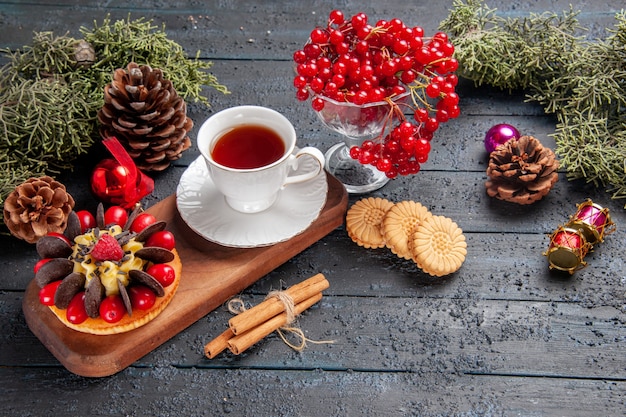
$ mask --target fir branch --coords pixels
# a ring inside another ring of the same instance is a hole
[[[556,152],[570,179],[583,179],[613,193],[612,198],[626,198],[626,125],[623,121],[626,113],[626,11],[615,14],[617,22],[609,37],[603,40],[589,41],[581,35],[585,30],[577,20],[578,12],[571,8],[560,15],[551,12],[514,19],[505,19],[496,15],[496,9],[490,9],[480,0],[456,0],[450,14],[440,25],[440,29],[448,32],[456,48],[455,55],[459,61],[459,74],[479,85],[485,84],[509,90],[525,89],[529,100],[540,103],[546,112],[556,114],[558,122],[554,135],[556,142]]]
[[[228,90],[209,71],[213,63],[199,59],[199,53],[193,58],[188,57],[181,46],[168,38],[164,27],[158,28],[149,21],[128,19],[112,22],[107,16],[101,24],[95,23],[93,29],[79,28],[86,40],[91,43],[96,53],[95,62],[87,67],[77,64],[75,54],[79,41],[67,35],[56,36],[51,32],[34,33],[32,44],[15,51],[1,50],[8,62],[0,70],[0,204],[12,189],[32,176],[49,175],[71,167],[76,158],[90,148],[98,136],[97,112],[103,105],[103,89],[111,80],[115,69],[124,68],[132,61],[161,69],[183,98],[210,105],[205,88],[211,88],[227,95]]]
[[[118,68],[125,68],[131,61],[141,65],[145,64],[162,70],[165,77],[170,80],[180,95],[187,100],[198,101],[206,105],[210,105],[208,98],[203,93],[203,87],[213,88],[222,93],[229,94],[228,89],[219,83],[214,75],[209,72],[213,62],[200,60],[198,51],[194,58],[189,58],[180,44],[168,38],[163,24],[161,29],[142,18],[134,20],[118,20],[112,24],[108,16],[101,25],[94,23],[94,29],[89,29],[84,27],[80,29],[86,41],[93,45],[96,55],[99,59],[90,67],[88,74],[97,86],[103,86],[110,81],[113,72]]]

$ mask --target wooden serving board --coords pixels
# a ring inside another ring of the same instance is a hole
[[[183,271],[179,287],[172,301],[162,313],[149,323],[130,332],[114,335],[100,336],[87,334],[75,331],[62,324],[47,307],[40,304],[38,298],[39,289],[33,279],[27,287],[22,306],[27,323],[30,329],[60,362],[70,371],[78,375],[92,377],[109,376],[125,368],[186,328],[249,286],[341,225],[347,208],[348,198],[344,187],[336,178],[327,174],[328,194],[326,203],[320,215],[308,229],[288,241],[265,247],[244,249],[226,247],[207,241],[189,228],[181,218],[176,207],[176,195],[171,195],[146,211],[169,223],[167,229],[175,234],[177,241],[176,246],[183,264]]]

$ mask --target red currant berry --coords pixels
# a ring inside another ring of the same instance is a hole
[[[416,141],[415,137],[411,136],[407,136],[409,137],[404,137],[400,140],[400,144],[403,150],[407,152],[412,153],[414,150],[415,143]]]
[[[354,96],[353,98],[353,102],[358,105],[360,105],[364,104],[368,102],[368,95],[367,91],[363,90],[359,90]]]
[[[297,50],[293,55],[293,59],[295,63],[300,64],[301,64],[307,61],[307,56],[304,50]]]
[[[302,65],[301,70],[303,72],[300,74],[306,77],[314,77],[318,72],[318,68],[316,63],[312,61]]]
[[[322,92],[325,86],[325,85],[324,81],[320,78],[319,77],[315,77],[310,81],[309,85],[311,89],[314,93],[318,94]]]
[[[416,140],[414,148],[416,157],[422,155],[428,155],[431,149],[431,146],[429,141],[423,138],[420,138]]]
[[[349,69],[346,63],[341,61],[338,61],[333,64],[332,69],[332,70],[334,74],[333,78],[338,75],[346,76],[345,75],[349,73]]]
[[[327,68],[331,68],[332,64],[332,62],[328,57],[324,56],[317,58],[317,64],[320,69]]]
[[[409,170],[411,175],[417,174],[420,170],[420,164],[418,161],[412,160],[410,161],[409,162]]]
[[[363,79],[373,78],[374,74],[374,70],[373,66],[368,64],[365,64],[360,67],[360,74]]]
[[[437,32],[433,37],[434,40],[438,40],[441,42],[447,42],[448,40],[448,35],[444,32]]]
[[[338,88],[342,88],[345,84],[346,79],[344,75],[336,73],[332,76],[331,80]]]
[[[418,49],[415,54],[415,61],[423,65],[426,65],[430,63],[432,59],[431,53],[429,49],[425,47],[421,47],[423,48]]]
[[[394,167],[392,167],[386,171],[385,170],[385,174],[388,178],[393,179],[397,177],[398,176],[398,172],[396,168]]]
[[[409,39],[409,43],[410,47],[412,50],[416,50],[420,49],[423,45],[423,41],[422,36],[416,35],[415,32],[415,28],[413,28],[412,33],[413,37]]]
[[[419,109],[415,110],[414,116],[415,120],[421,123],[425,122],[428,118],[429,117],[429,113],[427,109],[423,108],[417,108]]]
[[[448,93],[444,96],[443,101],[444,102],[446,107],[450,107],[458,105],[459,101],[459,97],[457,93],[453,92],[449,92],[451,93]]]
[[[298,88],[298,89],[306,87],[306,86],[308,83],[307,79],[303,76],[301,75],[297,75],[294,79],[293,83],[294,87]]]
[[[450,59],[445,61],[444,62],[444,72],[455,72],[458,68],[459,65],[457,60],[453,58]]]
[[[325,103],[323,99],[318,97],[317,97],[312,100],[311,105],[314,110],[318,112],[322,110],[323,110]]]
[[[390,159],[388,158],[379,158],[376,164],[376,168],[380,171],[382,172],[386,172],[392,167],[392,163]]]
[[[371,102],[376,102],[383,101],[385,98],[386,94],[384,89],[380,88],[374,88],[370,90],[369,95]]]
[[[325,95],[331,97],[338,92],[338,87],[336,83],[331,81],[329,82],[327,82],[324,88],[324,91]]]
[[[344,13],[339,10],[332,10],[329,15],[329,23],[331,24],[335,24],[340,25],[344,23]]]
[[[329,80],[332,76],[332,71],[328,68],[320,68],[318,73],[316,78],[318,78],[324,83]]]
[[[306,101],[309,97],[309,92],[306,88],[302,88],[297,90],[296,95],[297,100],[302,101]]]
[[[412,136],[415,130],[415,129],[414,125],[407,121],[408,122],[404,122],[399,125],[399,129],[400,137],[406,138]]]
[[[425,122],[424,128],[428,131],[431,132],[435,132],[438,128],[439,127],[439,123],[436,118],[432,117]]]
[[[328,40],[328,34],[324,29],[320,28],[316,28],[311,32],[310,37],[311,41],[320,44],[326,43]]]
[[[391,60],[384,62],[381,67],[381,72],[386,76],[393,76],[396,72],[398,68],[396,62],[392,60]]]
[[[369,36],[371,34],[372,30],[371,26],[367,25],[365,25],[357,30],[357,38],[363,40],[367,39]]]
[[[427,96],[431,98],[436,98],[439,96],[440,92],[440,88],[439,84],[434,83],[430,83],[425,89]]]
[[[455,86],[458,84],[458,77],[456,74],[452,73],[447,75],[446,74],[445,81]]]
[[[331,44],[336,46],[344,41],[344,37],[343,33],[339,30],[335,29],[330,32],[329,37],[329,41]]]
[[[448,42],[443,42],[445,43],[442,43],[439,49],[439,50],[443,52],[445,56],[450,57],[453,55],[454,51],[454,47],[452,43]]]
[[[394,155],[398,153],[400,151],[401,147],[399,141],[387,141],[384,147],[385,148],[385,152],[390,155]]]
[[[373,161],[374,157],[373,153],[371,151],[367,150],[362,150],[360,154],[358,159],[360,163],[365,165],[369,164]]]
[[[438,122],[443,123],[447,122],[449,119],[450,118],[447,110],[443,109],[438,109],[436,113],[436,118]]]
[[[318,44],[313,43],[305,45],[304,50],[305,53],[308,58],[315,59],[320,56],[322,52],[321,48]]]
[[[396,33],[400,32],[404,26],[404,25],[401,19],[397,18],[393,18],[388,22],[387,26],[391,32],[395,34]]]
[[[352,15],[351,22],[353,27],[358,30],[360,28],[364,27],[367,23],[367,16],[366,14],[361,12],[362,13],[358,13],[353,16]]]
[[[365,40],[360,40],[362,41],[357,42],[355,46],[355,50],[358,54],[363,55],[367,54],[370,48],[370,46],[369,42]]]
[[[403,72],[401,76],[401,81],[405,84],[409,84],[413,82],[416,79],[417,75],[413,70],[409,69]]]
[[[393,46],[393,50],[396,54],[400,55],[404,55],[409,49],[409,44],[406,40],[402,39],[399,39],[394,42]]]
[[[460,114],[460,108],[456,105],[449,108],[448,109],[448,113],[450,118],[457,118]]]
[[[410,167],[408,163],[403,163],[398,166],[398,174],[402,176],[406,176],[410,174]]]
[[[398,85],[393,86],[391,90],[391,96],[396,95],[400,95],[406,93],[406,88],[403,86],[398,84]]]

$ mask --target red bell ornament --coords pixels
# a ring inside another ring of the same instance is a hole
[[[115,158],[108,158],[103,160],[97,164],[92,173],[90,185],[93,193],[100,201],[113,205],[118,205],[124,208],[129,209],[136,205],[141,199],[152,192],[154,188],[154,181],[138,169],[131,158],[123,147],[116,138],[106,138],[103,143]]]

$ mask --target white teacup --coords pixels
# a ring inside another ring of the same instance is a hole
[[[228,205],[235,210],[244,213],[255,213],[268,209],[276,200],[281,189],[291,184],[307,181],[317,176],[323,169],[325,161],[323,153],[315,147],[305,147],[294,153],[296,146],[296,133],[294,127],[286,117],[274,110],[259,106],[237,106],[220,111],[205,121],[200,128],[197,139],[199,149],[206,162],[210,176],[217,189],[223,194]],[[228,132],[243,126],[261,126],[274,131],[284,144],[284,151],[278,160],[255,168],[235,168],[215,162],[213,151],[217,142]],[[298,167],[298,159],[306,155],[315,159],[317,163],[310,172],[294,174]]]

